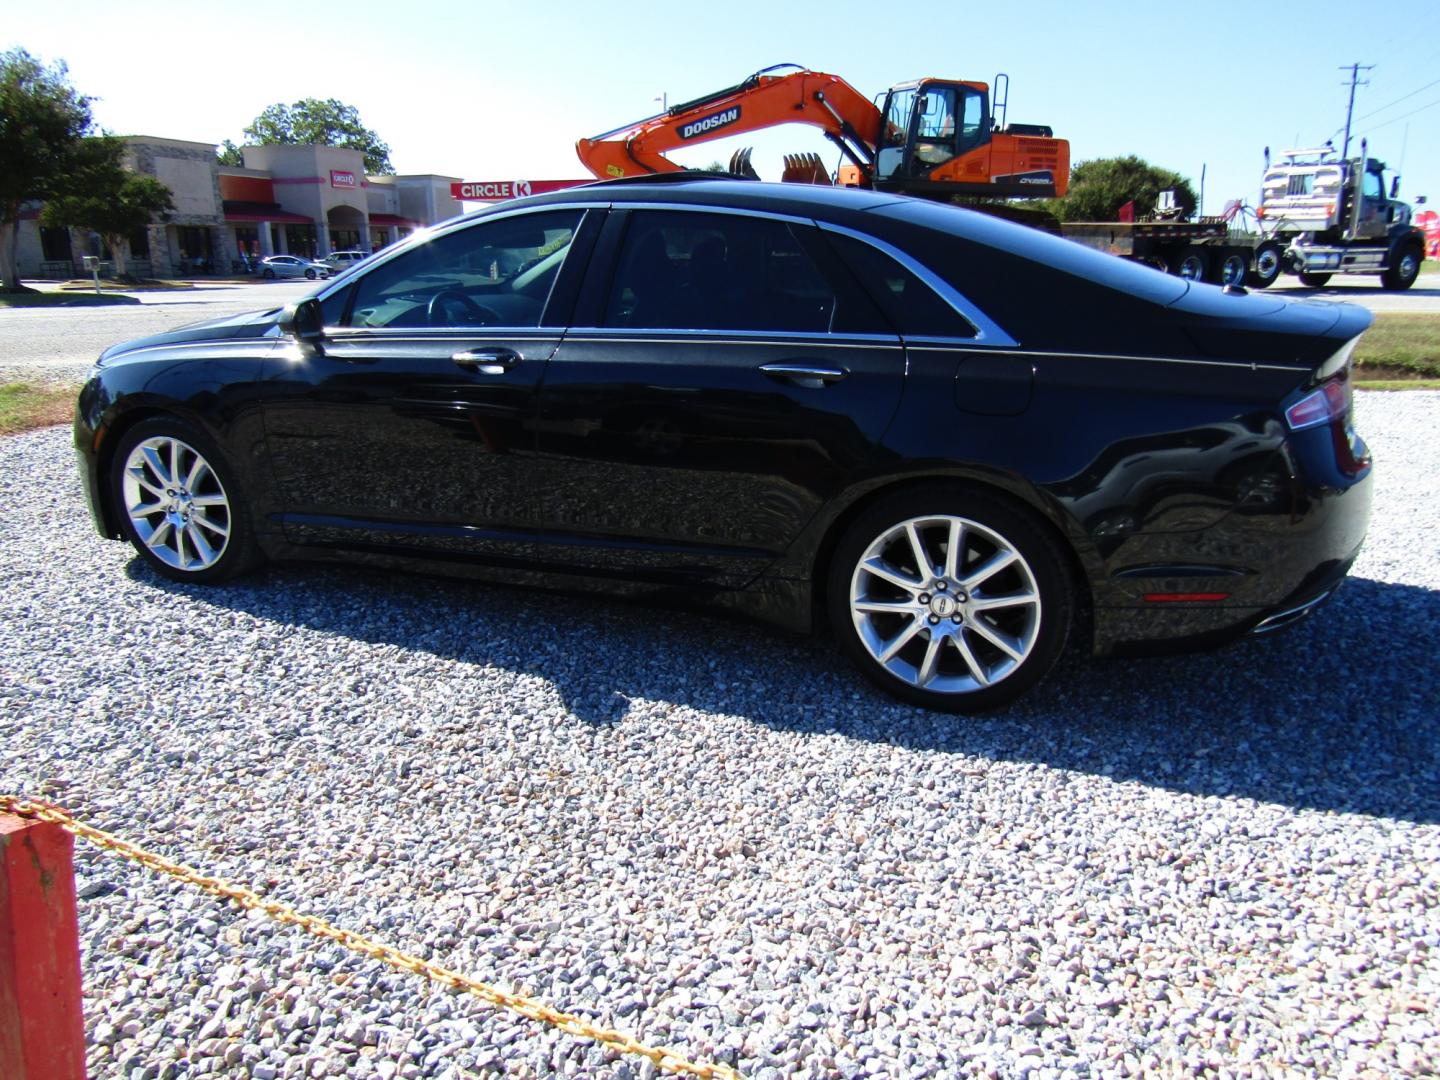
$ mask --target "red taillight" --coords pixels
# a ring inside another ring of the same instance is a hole
[[[1344,415],[1349,404],[1344,381],[1337,379],[1328,382],[1286,410],[1286,420],[1289,427],[1296,431],[1322,424]]]

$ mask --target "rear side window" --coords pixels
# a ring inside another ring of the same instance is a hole
[[[827,233],[827,239],[840,253],[845,262],[890,321],[904,336],[917,337],[925,336],[971,338],[976,335],[976,328],[939,295],[896,259],[863,241],[839,233]]]
[[[636,211],[628,223],[604,317],[604,326],[646,329],[828,332],[836,307],[835,293],[789,226],[783,221],[728,214]]]

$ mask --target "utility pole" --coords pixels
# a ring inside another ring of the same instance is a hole
[[[1357,62],[1347,68],[1343,67],[1339,70],[1349,70],[1351,76],[1349,86],[1350,90],[1341,160],[1348,160],[1348,147],[1351,136],[1351,125],[1356,86],[1369,84],[1358,81],[1358,70],[1373,70],[1374,65],[1361,65]]]

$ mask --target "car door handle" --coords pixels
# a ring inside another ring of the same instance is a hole
[[[807,364],[778,362],[760,365],[758,370],[767,376],[779,380],[789,381],[806,388],[818,389],[843,379],[848,375],[848,371],[842,368],[820,366]]]
[[[506,373],[520,362],[521,358],[518,353],[507,349],[484,349],[458,352],[452,355],[452,361],[460,367],[482,374],[498,375]]]

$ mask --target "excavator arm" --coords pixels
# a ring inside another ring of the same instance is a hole
[[[788,123],[807,124],[819,128],[861,171],[868,171],[873,161],[883,119],[877,107],[840,77],[791,65],[778,65],[758,72],[739,84],[588,139],[578,140],[576,148],[582,163],[599,179],[678,171],[684,168],[663,156],[666,152],[724,137]]]

